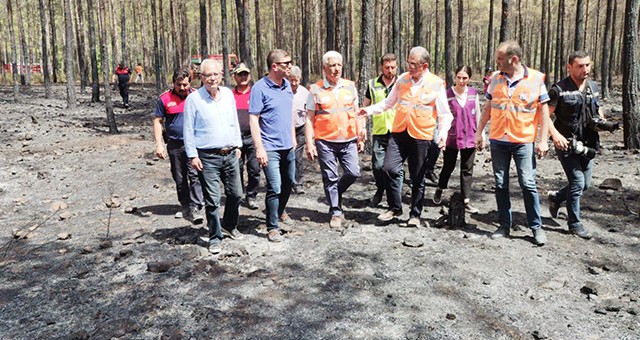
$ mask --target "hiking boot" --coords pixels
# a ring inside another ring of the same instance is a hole
[[[533,230],[534,242],[536,245],[541,246],[545,244],[547,240],[544,230],[541,228],[537,229],[535,229]]]
[[[216,238],[209,240],[209,244],[208,251],[212,254],[217,254],[221,252],[222,250],[221,246],[222,244],[222,240]]]
[[[228,230],[224,228],[222,228],[222,234],[227,237],[228,237],[233,240],[238,240],[243,239],[243,235],[239,232],[237,228],[233,228],[232,230]]]
[[[402,211],[398,210],[387,210],[387,211],[377,216],[378,220],[383,221],[389,221],[393,219],[398,216],[402,215]]]
[[[408,220],[407,225],[407,227],[413,227],[417,228],[421,226],[421,221],[419,217],[412,217]]]
[[[548,204],[549,212],[552,218],[557,218],[558,216],[558,211],[561,205],[555,202],[555,198],[557,193],[557,191],[550,191],[548,195]]]
[[[192,217],[191,222],[194,224],[202,224],[204,220],[204,217],[202,213],[202,209],[199,209],[195,207],[191,207],[190,209],[191,217]]]
[[[341,215],[336,215],[331,217],[329,225],[330,225],[330,228],[340,228],[342,225],[343,216]]]
[[[284,212],[280,215],[279,220],[280,222],[287,225],[292,223],[293,221],[290,217],[286,212]]]
[[[507,238],[509,238],[510,234],[510,227],[501,227],[497,229],[491,236],[492,239]]]
[[[273,229],[269,231],[268,230],[267,237],[268,241],[276,243],[277,242],[281,242],[283,238],[280,229]]]
[[[374,207],[378,206],[381,203],[383,194],[384,191],[376,191],[375,195],[373,197],[370,202],[371,206]]]
[[[479,213],[479,209],[478,209],[469,203],[471,202],[465,202],[465,210],[470,214],[475,214]]]
[[[247,197],[246,201],[247,203],[247,208],[249,208],[251,210],[255,210],[259,209],[259,207],[257,203],[255,198],[251,197]]]
[[[590,239],[594,236],[586,230],[583,225],[579,224],[577,225],[569,228],[569,229],[572,234],[584,239]]]
[[[432,201],[433,199],[433,203],[438,205],[442,203],[442,199],[443,189],[437,188],[435,192]]]

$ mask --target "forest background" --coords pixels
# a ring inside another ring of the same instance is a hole
[[[365,81],[377,74],[377,59],[388,51],[398,55],[400,70],[404,69],[404,60],[411,46],[424,45],[432,55],[431,70],[453,84],[453,69],[462,64],[472,66],[478,80],[486,67],[493,67],[495,50],[500,42],[515,38],[524,49],[524,63],[547,74],[547,82],[552,83],[566,76],[566,58],[571,51],[582,49],[589,52],[593,61],[592,77],[600,81],[602,98],[608,98],[614,84],[622,84],[625,134],[625,148],[640,148],[639,73],[636,66],[639,0],[361,0],[200,0],[196,1],[176,0],[166,2],[155,0],[3,0],[6,6],[0,6],[0,58],[3,66],[0,72],[0,83],[14,85],[14,100],[20,100],[20,86],[45,85],[45,96],[50,96],[50,83],[66,82],[69,107],[76,107],[76,85],[83,92],[90,88],[93,102],[100,102],[101,81],[111,132],[117,131],[109,86],[111,75],[117,63],[123,62],[132,69],[139,63],[143,65],[146,80],[154,83],[158,94],[166,89],[174,69],[191,66],[198,56],[221,53],[226,61],[229,54],[235,54],[252,70],[254,79],[266,72],[265,55],[274,48],[286,49],[303,71],[303,85],[321,77],[321,56],[327,50],[338,50],[344,57],[343,76],[358,82],[360,91],[365,91]],[[225,65],[225,82],[229,85],[229,63]]]

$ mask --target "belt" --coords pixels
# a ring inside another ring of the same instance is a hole
[[[225,156],[231,153],[237,149],[239,148],[235,146],[232,147],[217,148],[207,149],[198,149],[199,152],[208,153],[212,154]]]

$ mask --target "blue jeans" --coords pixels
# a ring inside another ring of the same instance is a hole
[[[322,173],[323,184],[325,195],[330,207],[329,213],[333,216],[339,216],[343,214],[341,205],[342,201],[342,195],[355,181],[360,175],[360,171],[357,147],[357,144],[355,140],[347,142],[330,142],[322,140],[316,140],[316,146],[318,154],[318,159]],[[338,172],[338,162],[342,168],[343,172],[341,177]]]
[[[237,227],[239,212],[239,208],[242,197],[242,185],[240,179],[238,159],[235,152],[223,156],[202,150],[198,150],[198,156],[202,163],[203,169],[199,174],[204,196],[206,217],[209,230],[210,242],[216,238],[222,240],[223,237],[221,227],[231,230]],[[226,196],[224,214],[221,224],[219,213],[221,194],[221,182],[224,186],[224,191]]]
[[[295,182],[295,150],[292,148],[287,150],[267,151],[268,162],[264,170],[266,180],[267,190],[265,201],[267,230],[279,229],[278,221],[279,217],[284,213],[290,196],[292,187]]]
[[[574,228],[581,225],[580,216],[580,199],[584,190],[587,190],[591,185],[591,181],[594,161],[572,153],[567,154],[558,151],[558,157],[560,161],[568,180],[568,184],[563,187],[553,198],[554,203],[561,204],[566,201],[566,206],[568,214],[568,224],[569,228]]]
[[[540,211],[539,197],[536,185],[536,161],[534,151],[534,143],[529,143],[519,144],[515,143],[490,141],[490,146],[495,182],[495,193],[499,216],[500,228],[511,228],[512,224],[512,214],[509,190],[509,172],[510,162],[513,157],[516,166],[519,184],[523,195],[528,225],[533,230],[541,229],[542,223]]]

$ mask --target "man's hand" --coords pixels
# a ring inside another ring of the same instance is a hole
[[[446,136],[440,136],[437,141],[439,149],[444,150],[446,146]]]
[[[365,147],[365,143],[364,140],[358,140],[357,143],[357,149],[359,153],[361,153],[363,152]]]
[[[569,144],[567,139],[562,135],[556,131],[556,133],[552,133],[551,135],[555,148],[560,150],[563,151],[567,151],[569,147]]]
[[[166,159],[168,155],[167,156],[167,152],[164,146],[162,145],[156,145],[156,148],[155,155],[161,159]]]
[[[237,148],[235,152],[236,152],[236,156],[239,160],[241,158],[242,154],[242,152],[240,148]]]
[[[481,132],[480,133],[476,133],[475,138],[475,142],[476,150],[478,151],[482,151],[484,148],[484,140],[482,135]]]
[[[547,153],[549,148],[547,143],[543,143],[539,142],[537,143],[536,144],[535,151],[537,155],[539,158],[543,158],[546,154]]]
[[[318,156],[317,150],[314,144],[312,143],[307,143],[306,146],[307,154],[308,158],[312,161]]]
[[[264,168],[265,167],[267,166],[268,162],[268,157],[266,152],[263,147],[259,147],[261,148],[256,148],[256,157],[260,166]]]
[[[365,118],[368,114],[367,111],[363,108],[361,108],[358,113],[358,116],[362,117],[364,116]]]
[[[198,171],[199,172],[201,172],[203,168],[201,160],[197,157],[196,157],[192,159],[191,162],[192,167]]]

